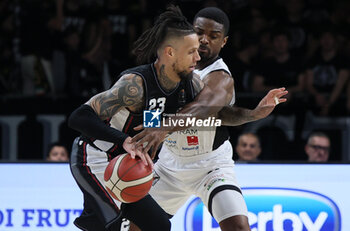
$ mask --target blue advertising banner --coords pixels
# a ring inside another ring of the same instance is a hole
[[[252,231],[345,231],[350,230],[350,202],[347,195],[350,190],[350,165],[344,164],[237,164],[235,170],[245,198],[248,208],[249,221]],[[83,204],[82,195],[71,175],[68,164],[64,163],[0,163],[0,231],[49,230],[67,230],[71,231],[78,230],[73,224],[73,220],[81,213]],[[220,230],[219,226],[209,213],[199,198],[192,196],[172,219],[172,231],[216,231]]]
[[[235,171],[248,207],[248,213],[250,226],[252,231],[345,231],[350,230],[350,210],[350,201],[346,193],[350,190],[350,165],[328,164],[237,164]],[[220,231],[219,226],[206,209],[201,202],[199,198],[191,197],[172,219],[173,226],[173,230],[198,231]]]

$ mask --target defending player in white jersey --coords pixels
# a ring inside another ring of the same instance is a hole
[[[144,149],[148,150],[152,145],[153,151],[158,143],[164,140],[163,146],[159,154],[159,159],[155,165],[155,172],[160,178],[155,183],[150,192],[151,195],[166,212],[173,216],[192,194],[200,197],[220,226],[221,230],[250,230],[247,215],[247,208],[239,186],[235,178],[234,165],[232,158],[232,148],[227,131],[222,127],[203,128],[193,127],[181,130],[177,127],[173,129],[171,134],[164,139],[165,136],[169,131],[152,130],[146,129],[132,139],[139,143],[150,142]],[[198,12],[194,19],[194,27],[199,37],[200,46],[198,51],[202,59],[197,64],[196,71],[200,77],[215,94],[216,99],[221,98],[226,105],[231,106],[235,103],[234,82],[228,67],[219,56],[220,49],[226,44],[228,37],[229,21],[225,13],[217,8],[209,7]],[[285,102],[286,98],[280,98],[288,92],[283,88],[272,90],[263,98],[255,109],[251,110],[235,107],[226,107],[221,111],[220,116],[227,125],[237,125],[263,118],[272,112],[277,103]],[[180,113],[189,113],[191,109],[185,108]],[[208,102],[214,98],[208,98]]]

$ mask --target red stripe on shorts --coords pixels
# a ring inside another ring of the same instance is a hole
[[[85,142],[84,141],[83,150],[83,161],[84,159],[83,166],[87,167],[86,168],[88,173],[96,183],[99,187],[104,193],[109,200],[115,207],[118,212],[120,211],[120,210],[116,204],[115,204],[113,200],[109,194],[97,179],[93,173],[92,173],[90,168],[87,164],[86,159],[87,154],[86,151],[86,147],[87,143]]]

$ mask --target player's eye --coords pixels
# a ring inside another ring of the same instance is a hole
[[[198,35],[203,35],[203,31],[196,29],[195,31],[197,34]]]

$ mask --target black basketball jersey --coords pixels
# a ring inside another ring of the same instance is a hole
[[[182,80],[177,86],[177,87],[170,92],[165,91],[161,86],[159,82],[155,68],[153,64],[148,64],[139,66],[123,71],[120,75],[120,77],[127,74],[134,74],[140,76],[143,80],[145,104],[144,106],[144,110],[159,110],[163,113],[168,114],[176,113],[180,108],[194,99],[195,94],[194,89],[192,84],[192,80]],[[105,121],[108,125],[125,133],[132,137],[138,133],[133,128],[143,123],[143,112],[138,114],[131,112],[125,108],[123,108],[111,118]],[[115,156],[121,153],[125,153],[124,149],[113,143],[105,141],[93,139],[93,138],[84,139],[92,145],[92,146],[106,152],[111,155],[111,157]]]

